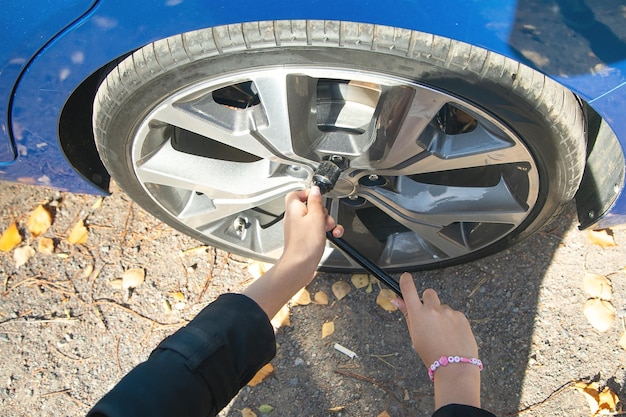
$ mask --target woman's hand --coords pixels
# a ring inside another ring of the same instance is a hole
[[[303,267],[316,268],[320,261],[323,254],[326,242],[326,232],[332,230],[334,236],[339,237],[343,236],[343,227],[336,224],[335,220],[329,215],[327,210],[323,205],[320,190],[316,185],[309,190],[303,190],[289,193],[285,199],[284,238],[284,251],[280,261],[284,261],[302,263]]]
[[[455,310],[446,305],[442,305],[436,292],[431,289],[425,290],[421,301],[410,273],[403,273],[399,282],[403,298],[394,300],[403,313],[406,319],[413,346],[427,367],[442,356],[453,356],[478,357],[478,348],[468,320],[463,313]],[[480,371],[478,367],[473,365],[460,363],[438,368],[435,373],[435,407],[439,408],[444,405],[452,403],[471,405],[480,408]]]
[[[326,231],[332,231],[335,237],[343,236],[343,227],[336,224],[335,220],[330,216],[322,203],[322,198],[319,188],[315,186],[308,190],[297,191],[287,194],[285,201],[284,236],[285,247],[282,256],[268,272],[248,286],[243,293],[255,301],[266,313],[270,320],[294,294],[309,283],[312,279],[323,254],[326,243]]]

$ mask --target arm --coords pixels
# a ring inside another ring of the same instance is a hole
[[[470,358],[478,358],[478,348],[467,318],[461,313],[441,304],[436,292],[431,289],[425,290],[421,301],[410,274],[404,273],[399,281],[404,299],[394,299],[405,316],[414,348],[428,367],[442,356],[464,356]],[[435,404],[436,416],[471,415],[492,415],[480,409],[480,371],[477,366],[466,364],[452,364],[438,368],[434,375]],[[465,413],[471,410],[476,414],[454,414],[460,410]]]
[[[254,300],[266,313],[269,318],[273,317],[294,294],[311,282],[324,251],[326,240],[326,231],[332,230],[335,237],[341,237],[343,233],[343,227],[336,224],[334,220],[327,212],[322,203],[322,198],[319,188],[315,186],[309,191],[300,191],[288,194],[286,198],[286,204],[284,225],[285,247],[283,254],[274,266],[265,274],[246,288],[243,294]]]
[[[326,229],[340,237],[344,231],[327,213],[322,204],[322,198],[318,188],[314,186],[311,192],[299,191],[287,195],[284,225],[285,231],[285,246],[284,253],[273,268],[252,284],[241,294],[225,294],[202,310],[189,324],[163,341],[144,363],[137,366],[118,383],[89,413],[87,417],[184,416],[215,416],[260,369],[275,356],[275,337],[269,319],[299,290],[311,281],[324,250]]]

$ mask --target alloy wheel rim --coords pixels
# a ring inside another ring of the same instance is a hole
[[[475,105],[447,93],[401,78],[371,72],[309,66],[253,68],[207,79],[184,88],[163,100],[141,121],[132,143],[132,161],[135,175],[147,194],[173,218],[208,238],[212,242],[248,256],[272,260],[280,256],[283,244],[281,223],[285,193],[309,187],[314,170],[321,160],[335,154],[349,159],[349,165],[325,200],[330,213],[347,228],[345,238],[383,267],[396,269],[413,267],[460,258],[491,245],[516,230],[531,215],[539,194],[539,178],[534,158],[521,139],[500,120]],[[353,264],[331,248],[324,253],[323,265],[332,268],[355,268]]]

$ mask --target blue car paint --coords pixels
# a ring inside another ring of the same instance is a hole
[[[9,111],[9,104],[16,81],[31,59],[45,44],[62,30],[90,9],[95,0],[49,0],[35,5],[29,2],[6,2],[2,6],[3,11],[0,17],[0,113],[0,165],[14,160],[16,156],[14,147],[10,138]]]
[[[578,57],[553,68],[546,68],[526,56],[524,50],[525,30],[532,30],[545,21],[524,23],[524,16],[533,16],[532,7],[542,6],[548,22],[554,10],[550,3],[504,0],[479,1],[451,0],[444,2],[417,1],[375,2],[352,1],[336,2],[322,0],[301,2],[285,1],[264,2],[247,0],[232,2],[221,0],[177,0],[143,1],[100,0],[89,12],[64,30],[51,41],[42,37],[40,46],[44,47],[17,81],[0,77],[0,91],[6,91],[9,81],[18,82],[13,98],[10,119],[14,142],[17,147],[17,160],[0,168],[0,179],[48,185],[76,192],[102,193],[67,164],[58,144],[57,127],[60,113],[67,98],[82,81],[105,64],[156,39],[205,27],[248,21],[283,19],[328,19],[367,22],[412,29],[436,34],[477,45],[523,62],[547,74],[584,98],[612,127],[621,143],[622,149],[626,149],[626,124],[622,120],[626,108],[626,54],[590,72],[576,65]],[[617,185],[623,190],[603,224],[626,223],[626,194],[621,183]],[[546,53],[558,63],[558,54],[573,53],[564,49],[557,36],[555,46]],[[62,26],[41,18],[38,29],[41,33],[48,33]],[[25,35],[7,28],[12,44],[24,43]],[[607,7],[617,7],[620,1],[606,1]],[[47,9],[54,9],[55,5],[49,3]],[[45,7],[40,13],[46,15]]]

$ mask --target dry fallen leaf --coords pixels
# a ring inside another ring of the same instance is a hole
[[[183,302],[185,301],[185,297],[183,293],[179,291],[177,292],[173,292],[169,294],[172,299],[177,302]]]
[[[248,271],[253,278],[257,279],[266,273],[272,266],[274,265],[269,263],[257,261],[252,261],[248,266]]]
[[[614,237],[612,229],[602,229],[600,230],[588,230],[588,237],[592,244],[598,245],[604,248],[608,247],[617,246]]]
[[[380,413],[377,417],[391,417],[387,411],[385,409],[384,411]]]
[[[329,303],[328,296],[325,292],[321,291],[319,291],[315,293],[314,297],[314,301],[318,304],[322,305],[326,305]]]
[[[54,243],[53,239],[43,237],[39,239],[37,250],[41,253],[51,255],[49,254],[53,254],[54,250]]]
[[[333,334],[335,330],[334,322],[332,321],[330,322],[323,323],[322,328],[322,339]]]
[[[99,209],[102,205],[103,201],[103,198],[101,197],[99,197],[93,204],[91,208],[93,210]]]
[[[91,263],[90,263],[83,269],[82,273],[83,277],[88,278],[90,277],[94,270],[94,265]]]
[[[144,283],[145,277],[145,270],[142,268],[132,268],[125,271],[122,277],[123,285],[123,289],[137,288]]]
[[[239,411],[241,411],[241,416],[244,417],[257,417],[256,413],[255,413],[248,407],[246,407]]]
[[[356,274],[352,275],[351,280],[352,284],[358,289],[366,287],[370,282],[369,275],[367,274]]]
[[[344,297],[350,293],[351,289],[350,285],[347,282],[339,280],[332,284],[332,291],[336,298],[339,300],[343,299]]]
[[[35,237],[37,237],[44,233],[48,230],[52,223],[52,215],[43,205],[39,205],[30,215],[27,221],[27,227],[30,233]]]
[[[344,410],[345,408],[345,406],[336,406],[328,409],[327,411],[333,413],[338,413]]]
[[[604,332],[608,330],[615,319],[615,309],[610,302],[598,299],[590,299],[585,304],[582,311],[592,326],[600,332]]]
[[[278,313],[272,318],[271,323],[275,329],[285,326],[290,326],[290,311],[288,305],[284,305]]]
[[[27,263],[35,254],[35,250],[29,246],[22,246],[24,247],[19,247],[14,250],[14,258],[17,269]]]
[[[612,287],[611,283],[608,278],[602,275],[586,272],[583,281],[583,288],[588,295],[593,298],[599,298],[603,300],[611,300],[612,296]]]
[[[247,385],[253,387],[261,383],[263,380],[274,372],[274,368],[272,364],[268,363],[257,372],[253,378],[249,381]]]
[[[368,285],[366,289],[366,293],[370,294],[373,290],[373,285],[376,284],[380,285],[379,280],[373,276],[370,276],[370,280]]]
[[[110,281],[109,282],[109,286],[114,289],[116,290],[120,290],[124,289],[123,285],[123,281],[121,278],[117,278]]]
[[[296,305],[307,305],[311,303],[311,299],[309,291],[305,288],[302,288],[302,289],[292,297],[291,301]]]
[[[13,222],[2,234],[0,237],[0,250],[6,252],[10,251],[22,242],[22,238],[15,222]]]
[[[73,226],[67,239],[69,243],[73,245],[80,244],[86,244],[88,237],[88,231],[84,224],[83,220],[80,220]]]
[[[396,298],[395,294],[392,290],[388,289],[381,289],[376,299],[376,302],[380,307],[389,312],[393,312],[399,309],[393,304],[391,302],[392,299]]]
[[[588,402],[592,416],[603,415],[610,415],[616,412],[617,408],[617,405],[620,401],[616,394],[611,391],[607,386],[601,392],[599,389],[599,384],[596,382],[587,383],[587,382],[580,381],[575,383],[574,389],[582,394]]]
[[[605,414],[602,410],[606,410],[609,413],[605,413],[607,414],[617,412],[617,405],[620,401],[618,397],[615,393],[611,391],[609,387],[605,387],[599,394],[599,404],[600,414]]]

